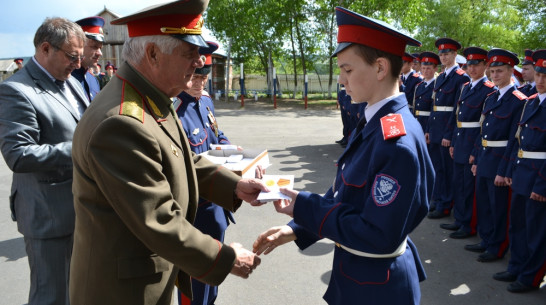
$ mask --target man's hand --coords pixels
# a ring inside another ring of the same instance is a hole
[[[248,278],[250,274],[261,262],[260,257],[250,251],[243,248],[241,244],[236,243],[232,243],[230,246],[235,250],[236,256],[236,260],[234,265],[230,273],[243,278]]]
[[[237,184],[235,192],[238,198],[248,202],[254,205],[262,205],[256,200],[260,192],[265,191],[263,192],[268,192],[269,190],[261,180],[252,178],[242,178]]]
[[[477,171],[477,165],[473,164],[471,167],[471,171],[474,177],[475,175],[476,177]]]
[[[454,147],[450,146],[452,147],[449,147],[449,153],[451,158],[453,159],[454,157]]]
[[[506,177],[504,177],[505,183],[509,186],[513,185],[512,184],[512,178]]]
[[[277,212],[288,215],[288,216],[293,217],[293,211],[296,198],[299,193],[299,192],[290,189],[284,188],[280,188],[280,192],[290,197],[292,199],[288,200],[286,199],[274,201],[274,205]]]
[[[450,147],[451,145],[451,141],[446,139],[442,139],[441,144],[441,146],[446,147]]]
[[[534,192],[532,192],[530,198],[533,200],[541,202],[546,202],[546,197],[545,197]]]
[[[494,181],[494,185],[499,187],[508,186],[507,181],[506,183],[506,178],[498,175],[496,175]]]
[[[473,164],[475,160],[475,157],[472,155],[470,155],[469,158],[469,164]]]
[[[282,226],[273,227],[259,235],[253,245],[253,250],[257,255],[261,255],[263,253],[266,255],[273,251],[277,247],[291,241],[296,240],[296,236],[291,227],[287,225]]]
[[[425,136],[426,144],[430,144],[430,142],[429,133],[425,133]]]

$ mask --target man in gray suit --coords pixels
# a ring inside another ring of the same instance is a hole
[[[19,232],[23,234],[30,267],[31,284],[28,304],[68,304],[68,276],[72,250],[75,215],[73,206],[72,183],[72,162],[71,155],[73,134],[80,117],[88,104],[87,99],[80,85],[71,75],[72,70],[80,67],[83,51],[85,36],[80,26],[63,18],[47,18],[38,29],[34,37],[35,55],[19,72],[0,84],[0,149],[7,164],[13,172],[13,177],[10,201],[12,217],[17,223]]]

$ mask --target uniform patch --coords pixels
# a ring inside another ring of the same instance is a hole
[[[392,114],[392,113],[385,116],[380,119],[384,140],[392,139],[393,138],[397,138],[406,135],[405,126],[401,114]]]
[[[384,174],[380,174],[376,176],[372,187],[373,191],[373,199],[377,206],[386,206],[393,202],[397,196],[401,188],[397,181],[394,178]]]
[[[463,70],[459,68],[457,68],[456,73],[460,75],[464,75],[466,72]]]
[[[512,91],[513,95],[515,95],[518,99],[523,100],[529,98],[526,95],[521,92],[517,90]]]
[[[495,86],[496,85],[492,82],[488,80],[487,79],[484,83],[484,85],[490,88],[494,88]]]

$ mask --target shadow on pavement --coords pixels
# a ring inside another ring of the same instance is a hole
[[[27,256],[25,249],[24,241],[22,236],[18,238],[8,240],[0,241],[0,257],[6,257],[6,261],[15,261],[19,259]]]

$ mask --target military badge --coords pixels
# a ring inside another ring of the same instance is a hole
[[[401,188],[397,181],[394,178],[384,174],[378,174],[375,178],[372,188],[373,192],[373,199],[377,206],[386,206],[393,202],[397,196]]]
[[[405,126],[401,114],[392,114],[392,113],[385,116],[380,119],[384,140],[392,139],[393,138],[397,138],[406,135]]]

